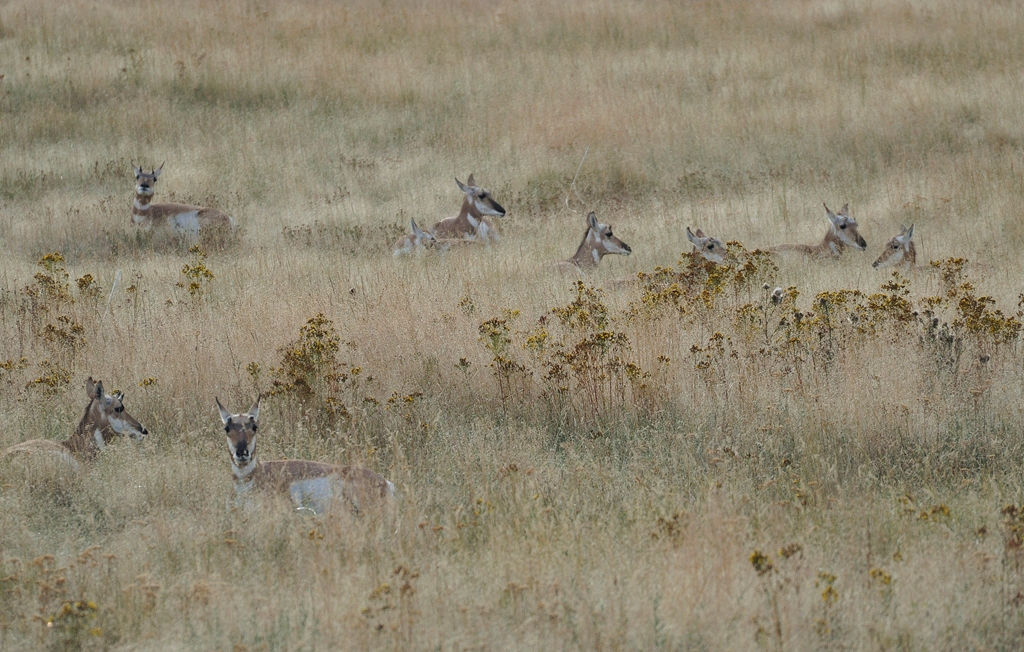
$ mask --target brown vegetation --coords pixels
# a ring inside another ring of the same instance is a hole
[[[145,442],[117,442],[75,478],[40,478],[9,462],[0,467],[0,648],[104,649],[908,649],[1013,648],[1024,625],[1021,285],[1023,15],[1013,3],[815,2],[303,2],[91,3],[13,0],[0,11],[0,449],[31,438],[66,438],[81,410],[81,384],[90,374],[131,393],[131,410],[151,431]],[[318,520],[287,509],[230,510],[231,476],[213,396],[240,406],[262,392],[260,455],[366,466],[393,480],[399,494],[390,513],[372,518],[340,510]],[[412,219],[428,224],[452,214],[462,199],[451,180],[474,172],[506,210],[500,245],[393,259],[390,248]],[[151,167],[167,160],[161,199],[214,207],[236,218],[238,234],[197,245],[131,229],[132,163]],[[590,209],[612,221],[634,255],[607,260],[589,284],[568,282],[544,263],[569,256]],[[835,261],[769,257],[754,247],[817,240],[824,228],[821,203],[852,205],[868,248]],[[869,265],[899,223],[914,224],[920,264],[906,277]],[[729,266],[690,257],[685,225],[697,225],[731,242]],[[640,272],[636,285],[604,293],[601,280]]]

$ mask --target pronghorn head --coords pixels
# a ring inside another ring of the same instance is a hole
[[[410,218],[410,224],[414,240],[414,246],[417,245],[428,247],[434,246],[437,242],[435,236],[431,233],[423,231],[416,222],[414,218]]]
[[[260,401],[259,396],[248,412],[243,414],[230,414],[216,398],[215,398],[226,433],[228,446],[234,466],[238,469],[248,466],[255,458],[256,439]]]
[[[473,175],[471,173],[465,185],[456,178],[456,182],[461,191],[465,193],[467,203],[474,208],[481,215],[501,217],[505,216],[506,212],[504,208],[499,204],[496,201],[488,190],[476,186]]]
[[[866,249],[867,244],[863,237],[861,237],[857,231],[857,221],[850,217],[848,211],[849,211],[848,204],[844,204],[838,214],[834,213],[825,205],[826,213],[832,227],[832,231],[839,240],[844,244],[862,250]]]
[[[603,257],[610,254],[631,255],[631,250],[630,246],[614,235],[611,226],[598,222],[595,212],[590,212],[586,219],[587,230],[573,260],[579,266],[596,266]]]
[[[897,265],[904,263],[916,263],[916,254],[912,240],[914,225],[907,228],[901,225],[899,234],[892,238],[876,261],[873,263],[873,267],[880,268]]]
[[[724,263],[727,252],[726,248],[721,241],[713,237],[706,237],[703,232],[699,229],[694,234],[688,226],[686,230],[688,240],[694,245],[694,253],[701,255],[706,260],[719,264]]]
[[[86,382],[86,391],[90,401],[78,430],[85,434],[94,436],[99,447],[108,442],[116,435],[127,436],[138,441],[148,434],[147,429],[126,411],[123,404],[124,394],[119,391],[112,394],[106,394],[101,381],[95,381],[90,376]]]
[[[152,170],[147,173],[140,167],[133,167],[137,183],[136,188],[136,193],[141,196],[150,197],[154,194],[154,187],[156,182],[162,171],[163,162],[160,167]]]

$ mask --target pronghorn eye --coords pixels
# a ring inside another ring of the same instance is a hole
[[[120,413],[124,410],[123,406],[119,406],[114,409],[114,410],[116,413]]]
[[[714,244],[710,244],[709,242],[708,248],[709,250],[713,250],[714,248]]]
[[[891,246],[895,249],[898,249],[899,247],[900,246],[896,243],[895,243]]]
[[[842,224],[839,228],[844,230],[848,227],[847,226],[846,224]]]

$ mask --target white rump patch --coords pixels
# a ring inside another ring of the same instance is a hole
[[[174,231],[179,234],[197,237],[200,231],[199,210],[193,210],[175,215],[172,219],[171,224]]]
[[[309,510],[319,515],[327,511],[335,495],[334,482],[342,483],[330,477],[322,477],[312,479],[296,480],[289,485],[289,493],[297,509],[304,509]],[[340,486],[337,493],[341,495]]]

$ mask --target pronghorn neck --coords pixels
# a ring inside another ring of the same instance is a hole
[[[596,267],[607,252],[603,246],[597,233],[592,229],[588,228],[576,252],[569,261],[570,262],[581,269],[592,269]]]
[[[66,447],[72,452],[81,454],[87,458],[92,458],[101,451],[115,434],[103,415],[98,399],[92,399],[88,405],[84,414],[72,435],[62,443]]]
[[[133,224],[142,224],[147,223],[150,219],[150,212],[151,202],[154,194],[152,189],[145,193],[137,191],[133,204],[132,213],[132,220]]]
[[[834,225],[830,224],[823,240],[817,247],[824,253],[835,256],[838,256],[843,253],[847,246],[840,238]]]
[[[483,219],[482,215],[474,204],[467,195],[464,199],[463,204],[457,217],[457,221],[463,224],[468,224],[474,233],[478,230]]]
[[[262,466],[257,459],[254,451],[248,463],[240,467],[233,460],[232,469],[235,480],[234,484],[237,493],[241,494],[246,492],[253,488],[259,470]]]

